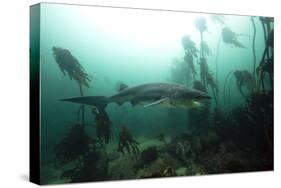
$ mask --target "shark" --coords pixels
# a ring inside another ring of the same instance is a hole
[[[71,98],[61,99],[61,101],[65,101],[87,105],[94,106],[101,110],[103,110],[108,104],[113,103],[117,103],[119,106],[127,102],[131,102],[132,106],[141,105],[146,108],[153,106],[162,106],[172,108],[200,108],[204,105],[204,101],[211,99],[211,96],[204,92],[191,88],[185,87],[184,85],[172,83],[146,83],[148,84],[143,84],[132,87],[130,87],[124,84],[121,84],[119,90],[116,94],[109,96],[87,96],[77,97]]]

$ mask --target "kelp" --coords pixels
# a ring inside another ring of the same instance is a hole
[[[78,124],[76,124],[72,126],[72,127],[65,137],[56,145],[54,149],[56,162],[56,165],[62,165],[64,164],[78,159],[87,153],[90,149],[91,145],[95,144],[94,143],[94,140],[89,137],[86,133],[82,125]]]
[[[67,74],[72,81],[72,79],[76,81],[81,85],[85,85],[83,86],[89,87],[89,83],[91,80],[91,76],[88,75],[85,70],[79,62],[71,53],[69,50],[58,47],[54,47],[52,48],[53,52],[53,55],[62,73],[65,75]]]

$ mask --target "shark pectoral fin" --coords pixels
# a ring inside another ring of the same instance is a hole
[[[162,99],[155,101],[146,105],[144,105],[145,108],[148,107],[156,105],[158,105],[165,102],[169,100],[168,98],[162,98]]]

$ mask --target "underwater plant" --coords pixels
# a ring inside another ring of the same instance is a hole
[[[156,147],[148,147],[148,148],[142,151],[141,154],[141,158],[142,162],[146,165],[148,165],[154,161],[158,158],[158,152]]]
[[[192,75],[193,80],[195,80],[196,72],[194,63],[193,56],[189,53],[185,53],[184,60],[184,61],[188,66],[187,75],[189,75],[189,71]],[[189,78],[189,76],[186,77]]]
[[[224,80],[223,91],[223,96],[224,106],[228,105],[227,104],[227,95],[226,97],[227,93],[227,86],[231,87],[230,86],[230,84],[234,76],[233,72],[235,72],[231,70],[231,71],[228,72]]]
[[[239,39],[237,39],[239,35],[235,33],[228,27],[224,27],[222,30],[222,38],[225,43],[233,45],[236,47],[241,48],[247,48],[239,41],[237,40]]]
[[[200,71],[200,77],[201,81],[205,88],[208,88],[209,85],[210,87],[217,105],[218,103],[218,99],[217,101],[218,95],[218,86],[216,82],[218,81],[213,78],[213,74],[210,71],[208,66],[206,57],[212,55],[211,50],[208,45],[206,41],[204,39],[203,34],[207,29],[207,23],[205,18],[204,17],[200,17],[195,20],[195,25],[198,30],[199,30],[200,34],[200,57],[199,61]]]
[[[229,158],[220,166],[228,172],[233,172],[239,169],[243,171],[254,170],[261,170],[272,169],[273,133],[273,98],[272,91],[266,92],[266,93],[254,91],[248,96],[246,105],[234,108],[228,116],[218,113],[214,116],[218,134],[219,134],[224,151],[232,155],[236,153],[240,155],[235,158]],[[230,161],[237,160],[241,162],[243,169],[238,166]],[[230,145],[225,143],[232,143]],[[236,169],[235,166],[240,168]],[[205,165],[209,168],[209,165]]]
[[[60,69],[65,76],[67,74],[71,80],[73,79],[78,82],[79,85],[89,87],[89,81],[91,81],[90,77],[85,71],[85,70],[76,58],[71,54],[69,50],[58,47],[54,47],[52,48],[53,52],[53,56],[55,59]]]
[[[206,89],[206,87],[202,84],[203,83],[198,80],[195,80],[193,83],[193,88],[194,88],[201,91],[206,92],[207,92]]]
[[[256,86],[256,73],[255,75],[256,67],[256,52],[255,48],[256,32],[256,27],[253,15],[251,18],[251,20],[253,28],[253,36],[252,45],[253,61],[253,74],[252,72],[253,76],[253,79],[255,83]]]
[[[214,97],[217,106],[218,99],[218,95],[219,89],[215,79],[213,75],[209,69],[208,65],[206,61],[206,58],[201,58],[199,63],[200,67],[200,75],[201,81],[205,88],[208,88],[208,86],[210,87]]]
[[[264,59],[259,65],[256,69],[256,72],[259,78],[257,85],[258,85],[258,91],[262,86],[262,91],[265,92],[265,80],[267,73],[269,76],[271,87],[272,90],[273,88],[273,58],[269,58],[271,59]]]
[[[212,92],[214,97],[214,99],[216,103],[216,106],[218,102],[218,98],[219,88],[217,83],[212,72],[208,71],[207,74],[206,81],[207,79],[207,85],[210,86]]]
[[[261,92],[255,92],[249,97],[247,105],[249,112],[250,116],[255,120],[255,124],[256,126],[260,126],[263,131],[268,145],[271,150],[273,149],[273,91],[267,91],[269,92],[265,92],[259,93]]]
[[[219,23],[221,25],[225,25],[225,16],[216,14],[211,14],[210,16],[211,20],[215,23]]]
[[[212,51],[208,44],[206,43],[208,42],[202,41],[202,45],[201,43],[202,47],[202,51],[203,50],[205,55],[207,56],[211,56],[212,55]]]
[[[217,83],[218,81],[219,69],[218,62],[220,51],[221,41],[221,37],[219,37],[217,44],[216,52],[215,61],[215,77]]]
[[[262,57],[262,58],[257,68],[256,67],[256,72],[259,78],[258,83],[258,90],[260,89],[260,85],[262,86],[262,90],[264,93],[265,89],[265,84],[264,82],[266,73],[268,74],[271,86],[271,89],[273,89],[273,71],[274,55],[273,51],[274,47],[274,37],[273,22],[273,18],[261,17],[260,16],[260,20],[262,25],[264,35],[265,47]]]
[[[111,127],[112,123],[106,111],[103,109],[98,110],[96,107],[93,107],[92,109],[92,113],[95,114],[96,128],[96,133],[99,141],[101,142],[105,142],[107,145],[111,137],[112,132],[111,131]]]
[[[94,149],[90,150],[81,160],[81,165],[67,170],[63,171],[61,178],[65,178],[69,179],[69,181],[73,183],[78,182],[96,181],[107,180],[108,178],[108,158],[106,153],[104,150],[98,149]]]
[[[203,57],[203,59],[205,58],[204,49],[203,45],[204,41],[203,33],[206,31],[207,31],[207,22],[205,18],[204,17],[200,17],[196,19],[195,22],[195,27],[199,30],[200,34],[200,56],[201,60]]]
[[[254,90],[255,86],[255,82],[252,74],[249,72],[245,70],[241,71],[237,70],[233,73],[236,79],[236,82],[237,88],[240,94],[246,99],[247,99],[247,95],[251,94]],[[247,91],[247,94],[243,91],[244,87]]]
[[[91,80],[91,76],[88,75],[85,70],[79,62],[71,53],[69,50],[61,48],[62,47],[54,47],[52,48],[53,52],[53,56],[62,73],[65,75],[67,74],[69,76],[70,80],[74,80],[78,83],[80,92],[80,95],[83,96],[83,90],[82,86],[84,86],[89,87],[89,83]],[[78,119],[79,117],[80,110],[82,110],[82,125],[86,124],[85,123],[85,118],[84,116],[85,112],[85,108],[83,104],[80,109],[79,107],[78,114]]]
[[[222,15],[216,14],[212,14],[211,13],[210,18],[213,22],[213,23],[218,24],[221,26],[225,26],[226,25],[225,20],[226,22],[226,17]],[[215,67],[216,65],[215,72],[215,79],[217,83],[218,80],[218,73],[219,71],[218,60],[220,49],[221,42],[222,38],[221,40],[222,37],[220,36],[217,43],[216,55],[215,60]]]
[[[139,142],[138,142],[134,139],[129,131],[126,126],[122,126],[122,128],[119,134],[118,151],[122,153],[123,154],[125,154],[125,148],[129,155],[134,154],[138,154],[140,152],[139,149],[138,144],[139,146]]]
[[[217,43],[216,55],[215,60],[215,79],[217,83],[218,79],[219,69],[218,63],[218,59],[220,50],[221,41],[223,39],[221,39],[222,37],[220,36]],[[210,17],[213,22],[216,23],[220,24],[220,26],[225,26],[225,16],[216,14],[211,14]]]
[[[94,143],[94,140],[89,137],[86,133],[82,125],[78,124],[74,124],[76,125],[73,125],[68,134],[56,145],[54,149],[56,162],[56,165],[60,166],[59,165],[67,163],[80,158],[82,156],[86,154],[90,149],[91,145],[95,144]]]
[[[195,25],[196,27],[200,32],[201,33],[205,32],[207,29],[207,22],[205,18],[204,17],[200,17],[195,20]]]
[[[186,53],[187,53],[195,57],[197,57],[197,53],[200,51],[196,48],[196,46],[195,42],[194,42],[191,40],[189,35],[187,35],[183,37],[182,40],[182,45]]]
[[[182,44],[185,52],[184,61],[188,66],[188,68],[191,72],[193,80],[195,80],[196,70],[195,72],[194,58],[197,58],[197,54],[199,51],[196,47],[195,43],[191,40],[189,35],[187,35],[182,38]]]
[[[196,154],[195,150],[197,145],[195,142],[194,135],[190,133],[181,133],[172,138],[171,142],[166,145],[166,150],[169,155],[184,164],[187,164],[189,161],[194,159]]]

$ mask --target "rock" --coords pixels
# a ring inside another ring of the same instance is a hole
[[[110,179],[114,180],[129,179],[135,179],[136,177],[137,170],[136,165],[137,167],[137,161],[133,158],[129,156],[122,156],[116,160],[109,162],[109,166],[108,171],[110,178]]]

